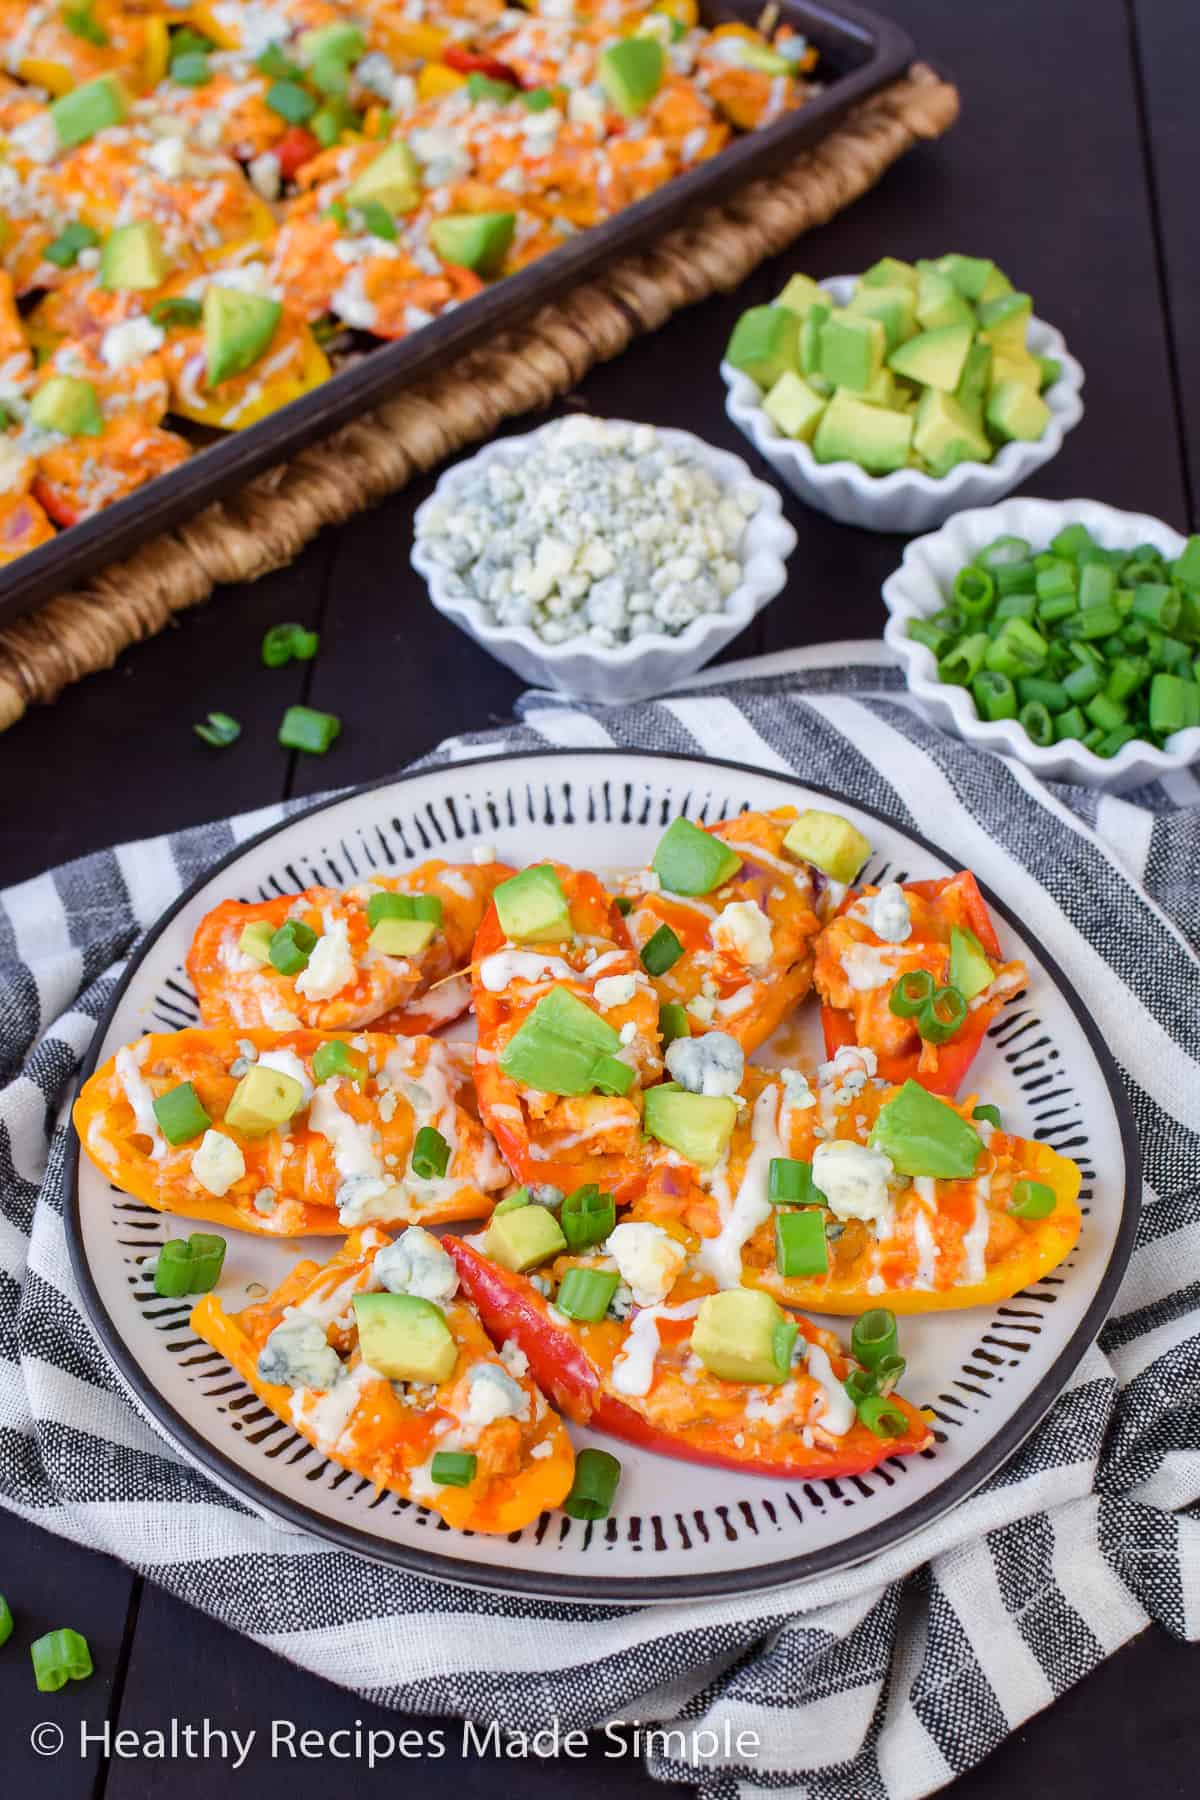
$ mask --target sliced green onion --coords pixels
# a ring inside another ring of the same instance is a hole
[[[875,1367],[874,1374],[874,1386],[877,1393],[884,1396],[892,1392],[903,1376],[907,1366],[905,1358],[898,1353],[881,1357]]]
[[[1028,541],[1016,536],[1009,535],[998,538],[976,554],[975,563],[989,572],[1027,560],[1031,552],[1031,546]]]
[[[980,717],[989,722],[1015,718],[1017,713],[1017,695],[1012,682],[1007,676],[993,670],[984,669],[972,680],[971,691]]]
[[[999,630],[1008,619],[1019,618],[1032,622],[1039,609],[1036,594],[1024,592],[1014,592],[1001,598],[994,611],[989,632],[990,636]]]
[[[97,48],[109,47],[111,40],[103,26],[95,17],[90,0],[84,0],[83,4],[73,7],[64,5],[60,15],[67,30]]]
[[[1066,709],[1070,702],[1069,697],[1060,683],[1040,677],[1025,677],[1016,684],[1021,706],[1031,703],[1040,703],[1053,715]]]
[[[93,1674],[93,1664],[87,1640],[78,1632],[67,1627],[52,1631],[37,1639],[29,1646],[38,1691],[44,1693],[57,1692],[69,1681],[84,1680]]]
[[[1027,703],[1020,708],[1018,720],[1033,743],[1039,746],[1045,746],[1051,744],[1054,738],[1053,718],[1044,703],[1035,700]]]
[[[1146,583],[1135,587],[1131,610],[1131,615],[1166,632],[1172,632],[1179,620],[1180,602],[1178,593],[1173,588],[1160,584]]]
[[[14,1622],[12,1613],[6,1598],[0,1593],[0,1647],[11,1637],[14,1627]]]
[[[827,1214],[823,1211],[807,1210],[794,1212],[778,1212],[775,1217],[775,1262],[778,1273],[785,1278],[794,1278],[826,1273],[828,1269],[828,1252],[826,1236]]]
[[[768,1196],[772,1204],[805,1205],[827,1205],[826,1196],[814,1185],[811,1162],[792,1158],[772,1158],[769,1167]]]
[[[633,911],[634,905],[634,901],[632,897],[628,896],[616,896],[615,903],[618,912],[622,917],[626,917]]]
[[[185,1239],[168,1239],[161,1247],[154,1271],[154,1289],[160,1297],[173,1298],[209,1292],[220,1278],[226,1251],[226,1240],[218,1234],[196,1233]]]
[[[928,647],[936,658],[940,658],[949,647],[952,641],[950,633],[935,624],[930,620],[922,618],[913,618],[908,623],[906,636]]]
[[[978,633],[961,640],[938,662],[938,675],[940,680],[951,685],[969,686],[983,665],[990,641],[986,633]]]
[[[150,308],[149,315],[152,323],[166,329],[176,325],[194,325],[200,322],[202,315],[202,306],[199,301],[187,296],[169,296],[156,301]]]
[[[493,1209],[492,1218],[499,1217],[533,1204],[531,1195],[527,1187],[523,1186],[515,1190],[498,1203]]]
[[[436,1485],[461,1488],[468,1487],[475,1477],[477,1468],[477,1457],[474,1453],[443,1451],[434,1453],[430,1466],[430,1478]]]
[[[1065,711],[1057,715],[1054,721],[1056,742],[1072,738],[1082,738],[1088,729],[1088,722],[1080,707],[1072,706]]]
[[[319,1084],[332,1079],[344,1077],[362,1085],[366,1078],[366,1070],[360,1060],[351,1051],[346,1043],[337,1039],[326,1039],[317,1047],[312,1057],[312,1070],[314,1081]]]
[[[1057,1197],[1053,1189],[1046,1184],[1030,1179],[1022,1179],[1014,1184],[1009,1211],[1015,1216],[1030,1220],[1038,1220],[1050,1216],[1056,1209]]]
[[[307,90],[296,82],[285,78],[273,82],[265,96],[265,102],[268,108],[293,125],[304,124],[317,111],[317,101]]]
[[[391,891],[382,891],[370,895],[367,911],[368,924],[373,928],[382,921],[388,919],[419,920],[441,925],[445,906],[437,895],[400,893]]]
[[[989,641],[984,658],[987,667],[1012,678],[1038,673],[1044,663],[1048,652],[1048,642],[1026,619],[1012,618],[1005,621],[996,639]]]
[[[602,1192],[596,1184],[587,1184],[567,1196],[563,1202],[560,1214],[560,1224],[570,1252],[578,1253],[606,1240],[616,1226],[614,1196],[608,1192]]]
[[[972,1119],[988,1122],[998,1129],[1002,1129],[1002,1118],[999,1110],[995,1105],[988,1103],[977,1105],[973,1110]]]
[[[904,972],[895,982],[889,996],[889,1010],[896,1016],[902,1018],[916,1018],[933,995],[936,987],[932,975],[927,969],[917,969]]]
[[[1077,584],[1076,572],[1071,565],[1063,562],[1056,562],[1052,567],[1039,569],[1035,578],[1035,589],[1038,600],[1043,601],[1055,599],[1075,592]]]
[[[212,78],[212,69],[207,53],[196,51],[189,51],[173,58],[169,67],[169,79],[179,85],[198,87],[208,84]]]
[[[958,571],[953,586],[953,599],[966,619],[982,618],[989,612],[996,595],[996,586],[992,575],[985,569],[969,565]]]
[[[684,955],[684,948],[678,937],[669,925],[663,924],[652,935],[641,952],[641,961],[649,974],[656,976],[666,973]]]
[[[580,1451],[576,1459],[574,1480],[562,1508],[573,1519],[592,1521],[608,1517],[621,1475],[621,1465],[617,1458],[607,1452],[588,1447]]]
[[[84,222],[74,221],[67,225],[59,235],[41,252],[44,258],[58,267],[65,269],[74,265],[81,250],[93,247],[100,242],[99,234]]]
[[[341,732],[341,721],[334,715],[298,705],[287,708],[279,730],[278,741],[283,747],[300,750],[311,754],[324,755]]]
[[[898,1355],[898,1331],[895,1314],[884,1308],[874,1308],[860,1314],[851,1331],[851,1351],[856,1360],[873,1371],[884,1357]]]
[[[690,1037],[691,1031],[690,1024],[686,1010],[683,1006],[675,1003],[666,1003],[659,1008],[659,1030],[664,1050],[673,1042],[680,1038]]]
[[[1099,693],[1087,702],[1083,710],[1092,723],[1106,732],[1111,732],[1127,722],[1128,710],[1124,703],[1113,699],[1105,693]]]
[[[917,1017],[917,1030],[923,1041],[936,1045],[946,1042],[959,1030],[967,1016],[968,1006],[966,998],[957,987],[947,985],[937,989],[924,1003]]]
[[[272,966],[280,973],[286,976],[297,976],[307,965],[312,951],[317,941],[317,934],[308,926],[299,920],[289,920],[275,931],[271,939],[268,955]]]
[[[254,66],[258,72],[273,79],[289,80],[300,75],[302,70],[286,56],[279,42],[272,42],[256,57]]]
[[[411,1159],[412,1170],[420,1179],[442,1179],[445,1175],[450,1162],[451,1148],[446,1139],[436,1128],[424,1126],[417,1132]]]
[[[240,737],[242,729],[241,724],[229,714],[221,712],[210,712],[205,723],[198,723],[193,726],[194,733],[213,748],[222,748],[230,746]]]
[[[163,1135],[172,1146],[177,1146],[200,1136],[208,1129],[212,1122],[192,1083],[186,1081],[154,1098],[152,1103],[155,1116]]]
[[[314,657],[319,646],[319,635],[294,622],[289,622],[275,626],[268,630],[262,641],[261,654],[263,664],[268,667],[284,666],[292,660],[309,661]]]
[[[880,1439],[892,1439],[904,1436],[908,1429],[908,1419],[901,1409],[884,1397],[877,1395],[868,1395],[857,1404],[857,1412],[859,1420]]]
[[[604,1318],[620,1281],[619,1275],[614,1271],[573,1266],[567,1270],[556,1294],[554,1304],[565,1316],[578,1322],[598,1322]]]

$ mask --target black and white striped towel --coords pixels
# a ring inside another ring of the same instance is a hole
[[[85,858],[0,896],[0,1322],[0,1501],[36,1523],[121,1557],[154,1580],[299,1663],[388,1705],[535,1727],[557,1716],[564,1729],[618,1716],[709,1721],[759,1733],[763,1751],[750,1763],[698,1772],[711,1800],[760,1784],[828,1800],[921,1795],[942,1786],[1154,1618],[1179,1638],[1200,1635],[1200,783],[1188,774],[1121,800],[1041,786],[1020,768],[946,738],[906,707],[896,675],[876,646],[840,644],[715,672],[662,701],[603,711],[527,695],[518,726],[444,744],[430,761],[457,760],[501,747],[622,745],[710,753],[827,782],[929,834],[1020,906],[1089,1001],[1119,1058],[1145,1150],[1146,1195],[1137,1248],[1111,1320],[1047,1419],[1003,1472],[947,1518],[875,1562],[789,1590],[680,1606],[587,1608],[477,1594],[384,1569],[258,1518],[173,1453],[130,1405],[79,1310],[63,1232],[64,1106],[82,1050],[141,931],[200,869],[277,816],[278,809]],[[656,1775],[696,1781],[695,1769],[660,1761]]]

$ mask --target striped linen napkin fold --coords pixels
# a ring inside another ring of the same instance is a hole
[[[208,864],[294,807],[281,807],[88,856],[0,894],[0,1328],[0,1503],[50,1530],[114,1555],[170,1591],[309,1669],[387,1706],[533,1730],[557,1719],[564,1730],[626,1716],[757,1734],[761,1749],[748,1761],[649,1759],[655,1776],[697,1783],[709,1800],[765,1785],[820,1800],[917,1797],[944,1785],[1154,1619],[1180,1639],[1200,1636],[1200,783],[1187,774],[1113,800],[1080,788],[1042,786],[1024,769],[942,735],[914,710],[881,646],[841,643],[712,670],[660,700],[607,709],[529,693],[516,724],[445,742],[423,766],[528,747],[612,745],[717,756],[827,784],[934,839],[1012,901],[1088,1001],[1120,1065],[1145,1152],[1146,1193],[1136,1250],[1112,1317],[1046,1419],[1004,1469],[952,1513],[871,1562],[774,1592],[667,1606],[583,1606],[481,1593],[388,1569],[282,1527],[226,1492],[164,1442],[125,1392],[90,1330],[71,1274],[63,1226],[66,1112],[80,1058],[142,931]]]

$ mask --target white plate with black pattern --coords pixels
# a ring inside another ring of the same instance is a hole
[[[557,1512],[504,1539],[453,1531],[435,1515],[330,1463],[269,1411],[220,1356],[189,1331],[189,1303],[157,1298],[149,1273],[158,1244],[188,1227],[122,1196],[74,1148],[69,1225],[74,1266],[94,1322],[123,1379],[168,1437],[231,1489],[270,1513],[348,1548],[421,1572],[508,1591],[596,1601],[681,1599],[768,1587],[855,1562],[906,1537],[971,1492],[1015,1450],[1062,1390],[1110,1307],[1132,1246],[1140,1189],[1136,1136],[1115,1067],[1079,997],[1009,909],[989,893],[1008,952],[1027,961],[1030,989],[996,1020],[975,1066],[979,1090],[1001,1108],[1007,1126],[1073,1156],[1083,1168],[1081,1240],[1067,1262],[1035,1286],[997,1307],[901,1320],[908,1397],[931,1411],[935,1446],[848,1480],[799,1482],[686,1465],[619,1444],[623,1475],[611,1517],[587,1524]],[[193,931],[207,910],[231,895],[248,901],[317,883],[344,884],[436,856],[469,861],[473,846],[492,843],[503,860],[519,865],[541,856],[599,870],[644,866],[665,826],[677,813],[708,822],[751,808],[832,803],[858,823],[874,844],[868,879],[930,878],[953,873],[956,865],[933,846],[841,796],[774,774],[697,758],[612,751],[545,751],[459,763],[386,781],[288,820],[235,851],[193,886],[144,942],[103,1021],[83,1074],[144,1031],[183,1028],[198,1017],[184,962]],[[231,1233],[220,1292],[231,1309],[277,1282],[300,1255],[329,1256],[330,1240],[275,1242]],[[815,1064],[824,1055],[813,1001],[788,1026],[787,1060]],[[572,1428],[577,1443],[604,1441]]]

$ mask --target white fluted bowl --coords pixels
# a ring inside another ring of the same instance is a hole
[[[699,670],[752,621],[756,614],[781,592],[786,582],[785,560],[795,548],[798,536],[783,514],[781,498],[775,487],[755,479],[741,457],[719,450],[687,431],[655,426],[659,439],[687,450],[706,465],[723,487],[748,486],[759,495],[759,509],[747,519],[739,554],[742,578],[719,612],[701,615],[677,635],[645,632],[609,649],[583,637],[548,645],[527,626],[500,626],[482,602],[452,590],[453,572],[427,555],[418,540],[423,514],[436,503],[449,501],[492,460],[519,461],[557,421],[532,432],[498,440],[446,471],[416,514],[412,564],[426,581],[433,606],[526,681],[586,700],[614,703],[644,698]]]
[[[1059,332],[1035,316],[1029,323],[1027,341],[1031,352],[1056,358],[1062,366],[1059,378],[1042,396],[1052,414],[1042,437],[1035,442],[1012,442],[1002,447],[989,463],[963,462],[939,479],[914,468],[874,477],[852,461],[820,463],[808,444],[784,436],[762,408],[762,390],[748,376],[723,362],[720,369],[727,386],[726,412],[778,474],[808,505],[842,522],[881,532],[913,533],[932,530],[960,510],[997,503],[1058,453],[1066,433],[1082,419],[1083,368],[1069,353]],[[857,276],[837,276],[819,283],[840,306],[851,300]]]
[[[1018,535],[1040,550],[1067,524],[1082,523],[1104,548],[1130,548],[1150,542],[1168,559],[1180,555],[1187,541],[1165,523],[1147,515],[1126,512],[1086,499],[1057,502],[1019,497],[994,507],[960,512],[938,532],[916,539],[906,547],[901,565],[883,585],[882,596],[889,615],[883,638],[903,663],[910,692],[935,723],[972,744],[1010,756],[1034,770],[1043,779],[1077,783],[1118,794],[1200,761],[1200,726],[1174,733],[1163,750],[1143,740],[1131,740],[1113,758],[1103,759],[1074,739],[1043,747],[1034,744],[1017,720],[982,721],[969,690],[939,681],[933,651],[906,635],[911,618],[931,616],[946,604],[957,572],[989,543],[1002,536]]]

